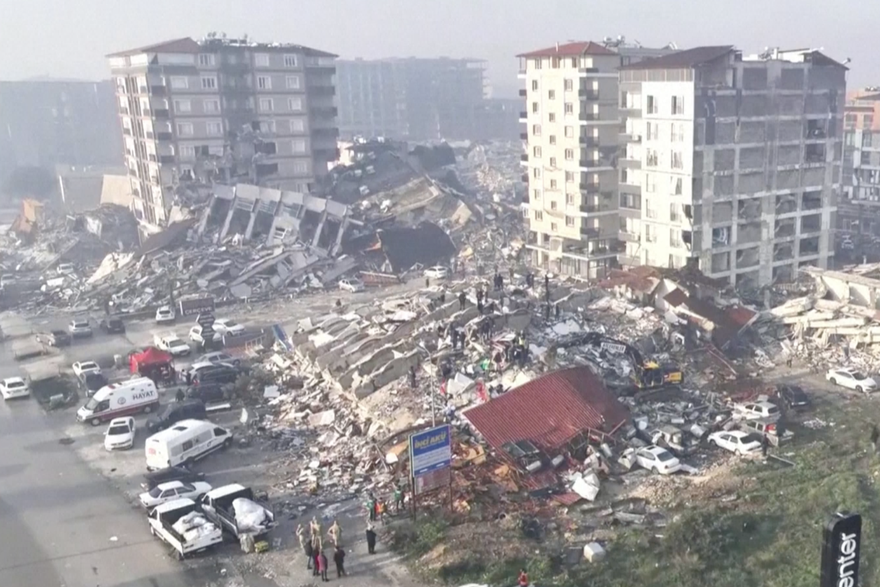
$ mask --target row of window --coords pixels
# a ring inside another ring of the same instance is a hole
[[[203,90],[216,90],[218,86],[218,81],[217,76],[203,75],[200,78],[200,88]],[[171,76],[169,82],[172,89],[181,90],[189,89],[189,78],[185,76]],[[261,90],[273,90],[273,78],[270,76],[256,76],[256,87]],[[301,89],[302,80],[300,75],[290,75],[285,77],[285,81],[286,89]],[[248,87],[250,87],[250,78],[245,78],[248,83]]]
[[[564,102],[564,114],[567,116],[571,116],[575,114],[574,103],[568,102]],[[539,102],[532,102],[532,113],[539,113]],[[551,112],[552,113],[548,113],[548,121],[552,123],[556,121],[555,113]]]
[[[662,125],[658,122],[652,122],[648,121],[646,124],[646,141],[652,141],[661,140],[660,132],[661,128],[668,128],[670,140],[672,142],[685,142],[685,127],[684,123],[672,123],[668,125]]]
[[[564,79],[563,83],[564,91],[567,92],[572,92],[575,88],[575,84],[573,79]],[[535,92],[539,91],[539,80],[532,80],[531,85],[531,90]],[[556,91],[552,89],[548,90],[548,99],[552,100],[556,98]],[[593,90],[597,92],[598,87],[595,82],[593,85]]]
[[[645,162],[647,167],[656,167],[660,165],[661,161],[660,154],[657,149],[648,148],[645,152]],[[679,151],[670,151],[669,166],[673,169],[681,170],[684,168],[683,153]]]
[[[179,156],[181,160],[194,160],[198,154],[205,154],[205,150],[210,155],[218,156],[223,154],[223,149],[222,145],[212,146],[181,145],[179,148]],[[303,139],[294,139],[289,142],[291,152],[295,154],[307,154],[307,142]],[[275,141],[276,145],[280,141]]]
[[[200,66],[207,67],[213,67],[216,63],[216,55],[208,53],[204,53],[198,55],[198,62]],[[270,54],[259,53],[254,55],[254,65],[257,67],[270,67],[271,63]],[[282,61],[284,67],[292,68],[298,66],[298,56],[295,54],[284,54]]]
[[[565,138],[576,138],[576,131],[574,126],[568,125],[564,127],[564,134]],[[537,137],[542,135],[542,126],[539,124],[532,124],[532,135]],[[556,135],[549,135],[549,140],[551,145],[556,145]]]
[[[575,217],[566,215],[564,218],[565,226],[570,227],[574,227],[576,223]],[[543,212],[539,210],[533,210],[534,219],[537,221],[543,221]],[[552,233],[558,229],[558,225],[554,222],[555,223],[551,223],[550,229]],[[523,208],[523,214],[524,218],[528,218],[529,213],[529,209]]]
[[[569,161],[573,161],[575,158],[575,150],[570,148],[564,150],[564,156],[565,160]],[[534,146],[533,149],[533,154],[534,158],[541,158],[542,154],[542,148],[539,146]],[[550,161],[550,167],[556,167],[556,158],[551,156]]]
[[[682,231],[678,228],[668,228],[670,229],[647,223],[645,225],[645,241],[649,243],[654,243],[659,242],[660,238],[659,236],[662,228],[662,232],[667,232],[668,229],[669,246],[673,248],[684,248],[684,243],[682,239]]]
[[[660,112],[661,109],[660,104],[661,100],[657,97],[652,95],[646,95],[646,114],[661,114],[684,115],[684,96],[672,96],[670,100],[670,107],[668,111]]]

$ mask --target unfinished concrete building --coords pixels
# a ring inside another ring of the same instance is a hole
[[[830,235],[840,183],[846,67],[815,50],[782,51],[775,49],[747,58],[731,46],[711,46],[682,51],[622,68],[620,94],[629,139],[621,166],[621,200],[641,198],[621,220],[621,231],[626,223],[626,254],[620,258],[626,263],[680,267],[691,262],[712,277],[728,279],[731,284],[757,286],[793,279],[801,266],[827,267],[834,248]]]

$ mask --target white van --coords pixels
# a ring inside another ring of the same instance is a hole
[[[229,430],[207,421],[189,419],[180,421],[171,427],[147,438],[145,445],[146,464],[148,470],[156,470],[183,464],[187,465],[219,449],[231,446],[233,439],[233,435]]]
[[[105,386],[96,391],[86,404],[77,410],[77,420],[81,422],[89,422],[96,427],[104,421],[140,412],[148,413],[159,406],[159,395],[154,382],[148,378],[142,377]]]

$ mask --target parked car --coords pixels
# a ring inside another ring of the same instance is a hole
[[[753,454],[761,450],[762,440],[761,436],[754,433],[741,430],[734,430],[726,431],[722,430],[709,435],[708,440],[711,445],[719,447],[739,455],[744,455]]]
[[[174,322],[176,316],[174,310],[169,306],[163,306],[156,309],[155,321],[158,323],[165,323]]]
[[[60,347],[69,346],[73,340],[67,331],[61,330],[51,330],[46,336],[46,343],[55,347]]]
[[[161,484],[144,493],[140,494],[139,499],[142,505],[147,509],[151,509],[163,503],[180,498],[187,498],[197,501],[212,489],[211,485],[202,481],[198,481],[190,483],[186,483],[179,481],[173,481]]]
[[[734,416],[739,418],[748,420],[759,419],[771,421],[777,421],[781,416],[781,412],[778,406],[771,402],[763,400],[761,401],[739,403],[734,406]]]
[[[218,384],[225,384],[234,383],[242,372],[237,368],[225,364],[217,364],[205,368],[199,369],[193,373],[193,385],[198,385],[211,383]]]
[[[76,377],[81,378],[87,373],[101,373],[101,368],[95,361],[83,361],[81,362],[74,362],[72,365],[72,369]]]
[[[826,379],[833,384],[860,392],[869,393],[876,390],[877,385],[874,379],[858,371],[851,369],[842,368],[838,369],[831,369],[826,374]]]
[[[681,467],[680,461],[664,448],[653,445],[638,449],[635,454],[636,462],[642,467],[656,473],[665,474],[670,474],[678,471]]]
[[[89,320],[86,318],[77,318],[70,321],[68,327],[68,331],[73,338],[80,338],[91,337],[93,333]]]
[[[185,392],[187,398],[199,400],[206,403],[224,401],[226,399],[226,393],[223,384],[209,382],[188,387]]]
[[[90,397],[103,387],[110,385],[108,380],[101,372],[87,372],[80,380],[80,387],[83,388],[87,396]]]
[[[355,293],[364,291],[365,287],[363,282],[361,280],[354,278],[344,278],[339,281],[338,286],[340,290]]]
[[[449,271],[446,267],[437,265],[424,270],[424,276],[429,278],[436,279],[445,279],[448,275]]]
[[[222,336],[238,336],[245,333],[245,327],[241,324],[229,318],[219,318],[213,324],[213,329]]]
[[[158,334],[154,336],[154,343],[159,349],[167,352],[176,357],[189,355],[191,353],[191,349],[189,345],[174,334],[168,334],[162,335]]]
[[[108,334],[118,334],[125,333],[125,326],[123,321],[119,318],[108,318],[106,319],[102,319],[99,324],[99,328],[104,332]]]
[[[59,275],[69,275],[75,273],[75,268],[73,264],[69,263],[60,263],[56,268],[56,273]]]
[[[780,384],[776,386],[776,398],[779,403],[790,409],[804,409],[810,405],[810,400],[803,388],[797,385],[787,384]]]
[[[776,447],[793,439],[794,433],[784,427],[780,421],[752,420],[747,420],[740,423],[740,428],[744,431],[754,433],[760,438],[766,435],[771,445]]]
[[[147,423],[147,427],[151,434],[167,428],[180,421],[190,419],[205,419],[207,416],[204,403],[198,399],[192,399],[181,402],[176,402],[166,405],[156,418],[149,419]]]
[[[203,344],[205,341],[202,335],[203,329],[202,325],[196,325],[190,328],[189,335],[189,339],[193,342]],[[223,338],[222,334],[216,330],[214,330],[213,339],[214,342],[221,342]]]
[[[6,400],[29,396],[30,392],[29,387],[22,377],[11,377],[0,381],[0,394],[4,400]]]
[[[227,353],[218,351],[204,354],[198,357],[193,363],[193,365],[204,363],[210,364],[227,363],[236,366],[240,364],[241,360]]]
[[[161,484],[173,481],[180,481],[186,483],[190,483],[203,480],[205,475],[199,472],[194,472],[184,467],[169,467],[161,469],[143,474],[144,481],[140,486],[146,490],[150,490]]]
[[[104,446],[106,450],[110,451],[114,450],[129,449],[133,447],[136,431],[135,419],[131,417],[114,418],[110,423],[107,430],[104,434]]]

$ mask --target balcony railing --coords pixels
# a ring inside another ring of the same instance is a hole
[[[586,213],[594,213],[607,212],[617,210],[613,206],[605,204],[606,205],[594,205],[581,205],[579,208],[581,212]]]
[[[580,144],[587,147],[595,147],[599,146],[599,139],[595,137],[581,135],[579,139]]]
[[[586,100],[594,101],[599,99],[599,92],[595,90],[583,89],[579,89],[578,95]]]
[[[599,183],[587,182],[582,182],[579,184],[580,190],[584,191],[588,193],[598,193],[599,189]]]
[[[596,121],[600,120],[600,114],[595,112],[582,112],[579,116],[579,120],[584,121]]]

